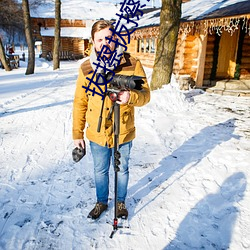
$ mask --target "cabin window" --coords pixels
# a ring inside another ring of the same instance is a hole
[[[141,39],[141,45],[140,43],[141,48],[141,52],[144,53],[145,49],[144,51],[145,46],[144,43],[144,39],[145,38]]]
[[[143,39],[138,39],[137,42],[137,53],[155,53],[155,38],[141,38]]]
[[[145,48],[146,46],[146,51],[144,52],[149,53],[150,51],[150,40],[148,37],[146,40],[146,44]]]
[[[155,53],[155,38],[151,38],[150,41],[150,51],[148,52],[152,53]]]
[[[144,38],[140,39],[138,39],[137,42],[137,53],[144,53],[144,46],[145,48],[144,43]]]
[[[138,39],[137,42],[137,53],[140,53],[141,51],[141,47],[140,49],[141,44],[140,46],[141,42],[141,39]]]

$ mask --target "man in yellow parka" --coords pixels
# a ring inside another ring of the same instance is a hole
[[[75,146],[80,147],[85,147],[84,135],[83,131],[87,122],[86,136],[90,142],[90,146],[93,159],[97,201],[95,206],[89,213],[88,218],[97,219],[108,206],[109,184],[109,173],[110,163],[114,150],[114,143],[113,122],[114,114],[111,114],[111,119],[108,118],[113,103],[108,97],[104,99],[103,119],[101,125],[100,132],[97,132],[98,123],[102,104],[102,97],[93,90],[93,86],[90,82],[94,73],[108,73],[104,70],[114,71],[116,75],[120,74],[129,76],[133,75],[143,77],[142,89],[121,90],[118,94],[117,102],[120,106],[120,122],[119,145],[119,151],[121,155],[117,183],[118,187],[117,200],[117,218],[123,217],[127,218],[128,214],[125,204],[125,200],[127,193],[128,180],[129,176],[128,164],[132,142],[135,137],[134,112],[134,107],[139,107],[148,103],[150,99],[150,92],[145,73],[140,62],[127,53],[123,52],[123,47],[115,42],[116,38],[112,31],[114,27],[109,21],[101,20],[93,24],[91,34],[93,43],[93,47],[90,59],[82,63],[79,72],[76,88],[73,106],[73,138]],[[108,59],[113,54],[106,51],[116,52],[114,61],[119,62],[116,67],[107,63],[102,60],[98,60],[98,56]],[[106,87],[101,82],[102,78],[99,77],[100,83],[99,87],[104,91]],[[102,50],[105,46],[109,50]],[[102,68],[97,66],[103,64]]]

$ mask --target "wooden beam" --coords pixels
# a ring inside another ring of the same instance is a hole
[[[205,34],[200,34],[202,35],[199,35],[199,49],[198,62],[195,82],[197,87],[202,87],[203,83],[204,74],[205,62],[206,56],[207,38],[208,36],[203,35]]]

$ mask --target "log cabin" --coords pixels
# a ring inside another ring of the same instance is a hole
[[[60,54],[60,59],[80,59],[89,54],[90,40],[90,30],[94,21],[102,18],[107,19],[114,19],[119,9],[119,5],[112,3],[104,2],[100,3],[89,0],[85,0],[83,5],[83,0],[74,0],[70,1],[66,0],[62,0],[61,9],[61,27]],[[55,7],[53,1],[44,3],[36,8],[31,10],[31,21],[34,41],[42,42],[41,49],[41,57],[51,60],[52,56],[54,41],[54,36],[55,12],[54,14]]]
[[[85,54],[88,47],[89,37],[89,33],[90,31],[88,26],[91,25],[91,21],[61,19],[61,29],[60,52],[60,60],[75,59],[79,59],[83,58]],[[52,60],[52,56],[54,43],[54,22],[55,22],[54,18],[39,18],[35,17],[37,18],[32,18],[33,30],[33,36],[35,41],[41,41],[41,54],[40,56],[49,60]]]
[[[220,0],[203,1],[199,0],[183,0],[182,7],[182,14],[177,43],[176,52],[173,69],[173,73],[179,78],[187,78],[189,83],[196,87],[203,88],[213,87],[219,81],[233,79],[244,81],[244,84],[249,91],[250,85],[250,0],[232,0],[228,1]],[[159,32],[160,16],[161,8],[148,8],[143,10],[143,15],[138,22],[135,32],[131,33],[130,42],[127,47],[127,51],[136,57],[140,59],[144,66],[153,68]],[[84,19],[72,11],[70,16],[63,15],[61,25],[61,50],[74,55],[76,59],[81,58],[88,55],[90,42],[90,28],[93,22],[86,14]],[[32,18],[35,40],[42,40],[42,57],[46,58],[53,49],[53,45],[54,37],[53,33],[54,21],[53,17],[49,16],[43,17],[41,14]],[[109,14],[108,18],[104,16],[105,11],[98,17],[107,19],[115,18],[115,14],[119,11],[119,6],[114,5],[108,13],[113,13],[113,17]],[[71,17],[73,15],[75,19]]]
[[[190,1],[186,1],[182,5],[182,16],[179,31],[173,70],[173,72],[178,78],[185,77],[189,78],[191,83],[197,87],[202,88],[212,87],[222,80],[225,82],[231,79],[240,80],[235,84],[244,82],[240,87],[244,85],[246,90],[250,90],[250,1],[243,0],[233,1],[207,1],[194,0]],[[138,26],[135,31],[131,36],[131,40],[128,46],[128,51],[141,60],[144,65],[148,67],[153,67],[157,45],[157,40],[159,32],[160,12],[160,8],[144,14],[138,23]]]

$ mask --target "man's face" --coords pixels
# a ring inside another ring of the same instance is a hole
[[[112,37],[112,32],[108,27],[99,31],[94,34],[94,39],[93,43],[96,51],[99,52],[100,52],[103,46],[107,46],[111,51],[114,51],[115,49],[115,43],[113,42],[109,43],[109,39],[108,41],[107,37],[110,38]],[[108,59],[110,56],[110,54],[104,54]],[[112,39],[113,40],[115,40],[114,36]],[[102,54],[101,56],[103,56]]]

